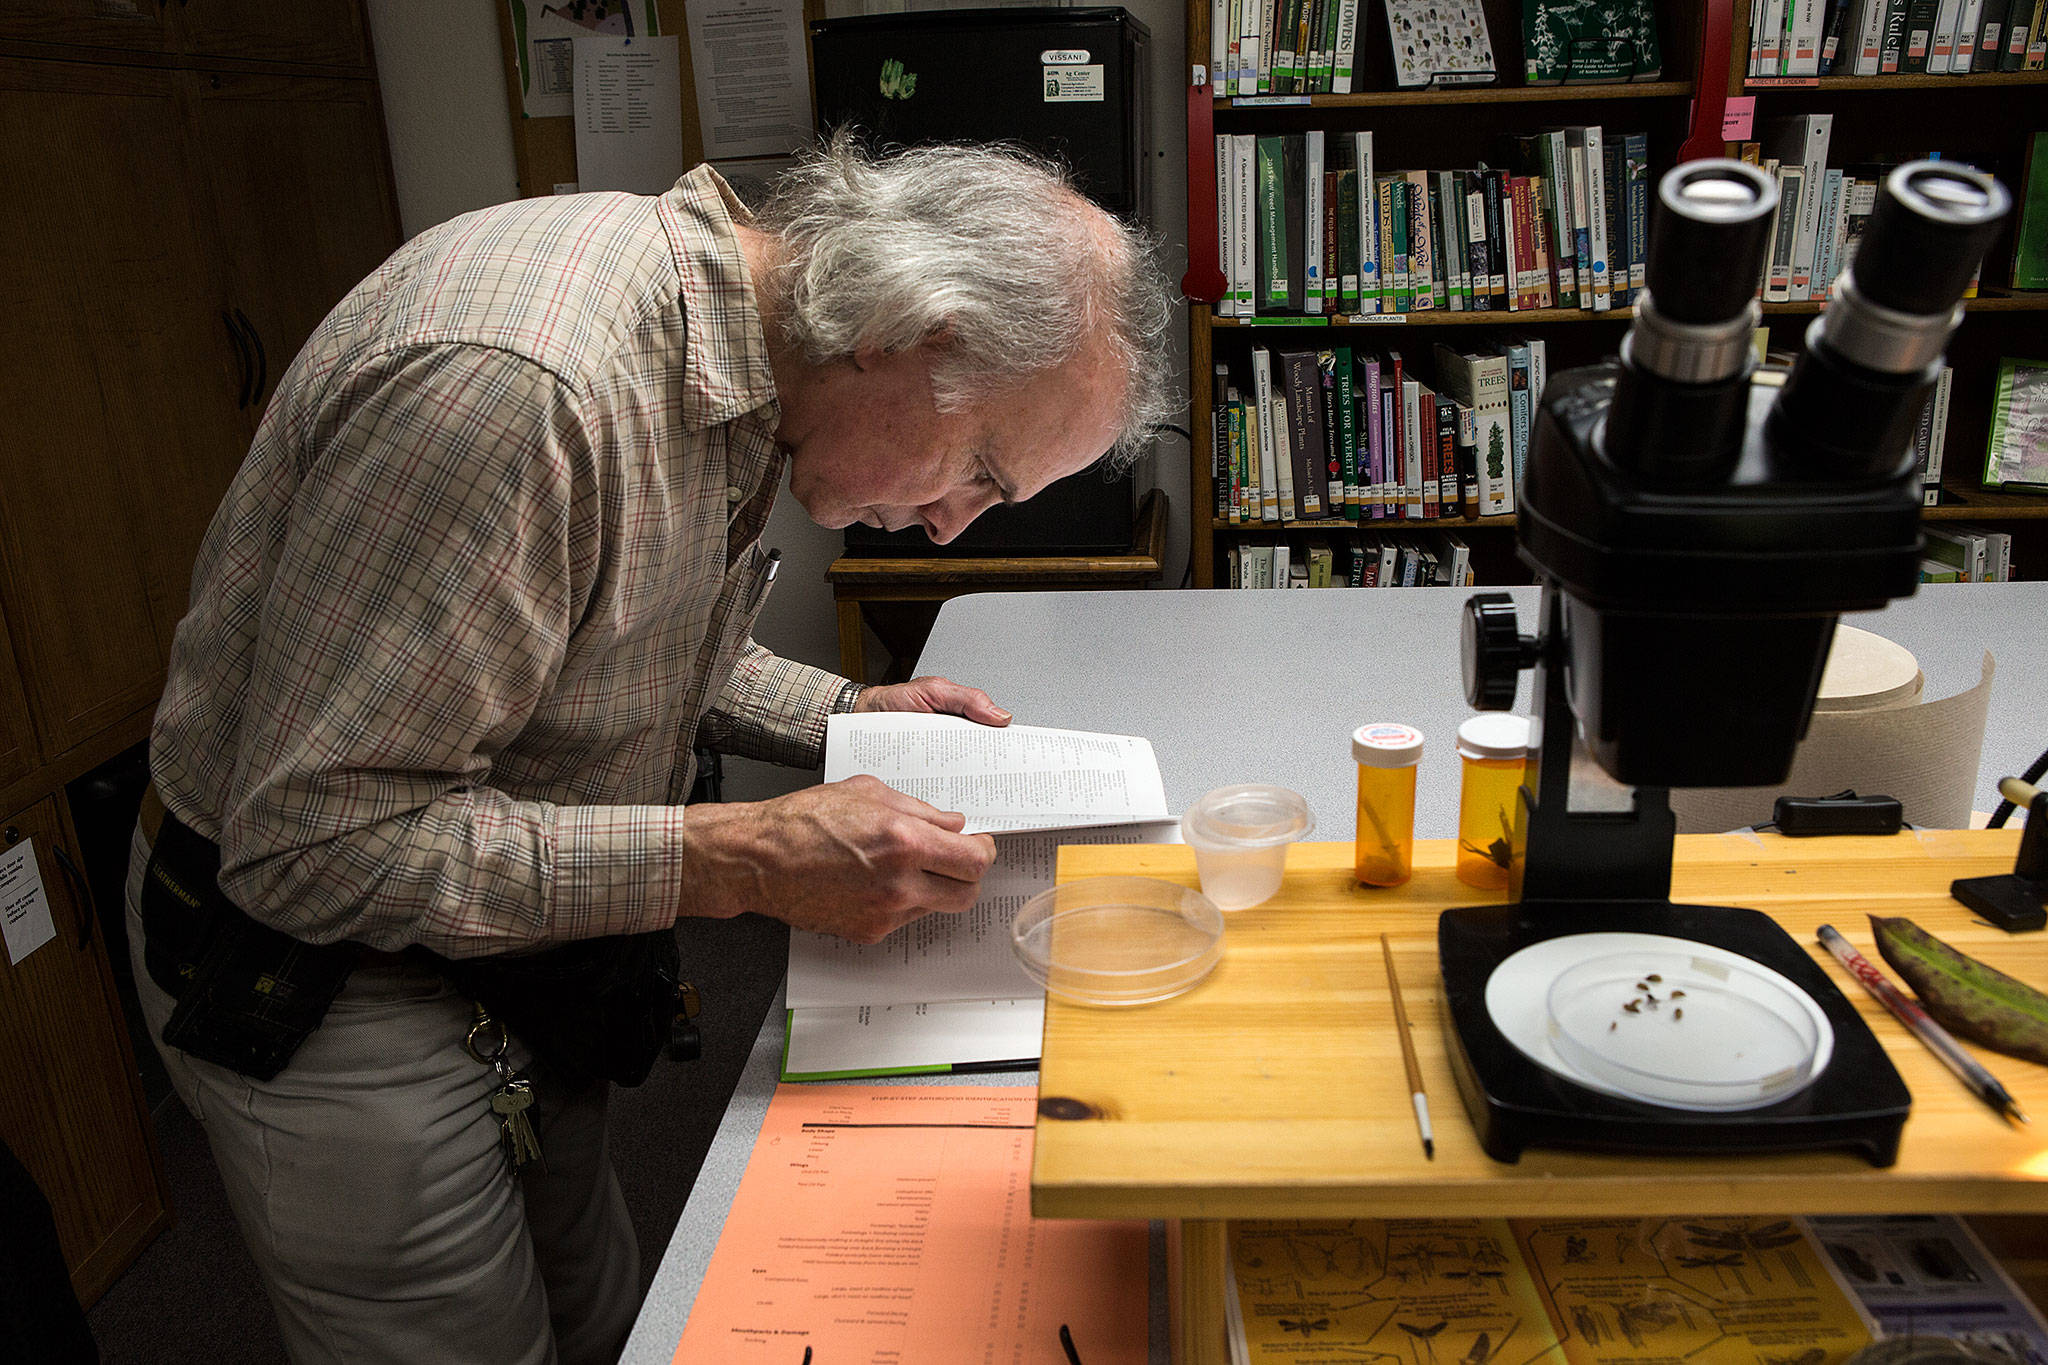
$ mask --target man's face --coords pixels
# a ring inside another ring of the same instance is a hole
[[[921,525],[934,543],[948,543],[995,502],[1023,502],[1056,480],[1086,468],[1107,449],[1118,433],[1122,375],[1107,359],[1091,353],[1016,389],[942,415],[933,403],[927,347],[896,355],[869,355],[829,369],[808,392],[787,397],[778,437],[789,450],[790,491],[813,521],[832,529],[858,522],[890,531]]]

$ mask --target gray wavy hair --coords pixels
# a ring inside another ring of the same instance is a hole
[[[1165,342],[1173,304],[1148,234],[1087,202],[1059,164],[1009,145],[952,145],[872,155],[844,128],[800,156],[756,209],[756,225],[780,239],[781,257],[764,282],[786,343],[814,364],[845,360],[864,350],[901,351],[938,339],[933,376],[936,406],[947,413],[1057,368],[1103,337],[1124,370],[1123,422],[1109,459],[1127,465],[1179,408]]]

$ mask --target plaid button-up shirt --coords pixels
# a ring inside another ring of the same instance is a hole
[[[750,640],[762,528],[780,482],[776,397],[755,297],[733,225],[746,214],[714,172],[700,167],[659,198],[598,194],[521,201],[458,218],[413,240],[350,294],[315,332],[283,380],[201,549],[151,740],[152,774],[170,812],[223,847],[222,889],[252,916],[309,942],[351,939],[388,951],[414,942],[456,958],[668,925],[679,908],[692,738],[728,751],[814,766],[844,679],[772,656]]]

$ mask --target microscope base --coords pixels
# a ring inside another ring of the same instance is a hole
[[[1514,903],[1446,910],[1439,920],[1439,955],[1454,1067],[1462,1098],[1488,1156],[1513,1163],[1527,1146],[1668,1155],[1710,1155],[1852,1149],[1880,1168],[1893,1164],[1912,1098],[1879,1042],[1815,960],[1768,916],[1754,910],[1644,902]],[[1487,1011],[1486,984],[1498,964],[1533,943],[1566,935],[1605,931],[1663,935],[1710,944],[1762,963],[1804,990],[1827,1017],[1835,1039],[1826,1069],[1807,1086],[1780,1102],[1738,1112],[1694,1112],[1613,1097],[1573,1083],[1531,1060],[1502,1034]]]

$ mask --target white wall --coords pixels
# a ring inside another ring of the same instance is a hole
[[[424,6],[396,0],[367,0],[403,227],[409,237],[454,215],[515,197],[517,183],[495,0],[468,0]],[[792,501],[783,499],[770,519],[765,541],[783,551],[784,566],[756,632],[761,643],[786,656],[836,670],[838,655],[835,613],[824,571],[841,550],[841,536],[811,524]],[[1151,129],[1152,202],[1169,282],[1177,282],[1186,265],[1185,204],[1184,10],[1175,0],[1125,0],[1125,8],[1149,28],[1152,38]],[[1163,585],[1178,586],[1187,563],[1189,482],[1187,442],[1169,432],[1139,472],[1139,484],[1163,487],[1169,499],[1168,571]],[[728,765],[728,796],[745,799],[791,789],[812,779],[739,760]],[[1179,317],[1173,332],[1177,371],[1185,376],[1185,319]],[[832,0],[831,13],[859,13],[862,0]],[[896,0],[865,0],[869,13],[905,7]],[[961,7],[919,1],[912,8]]]

